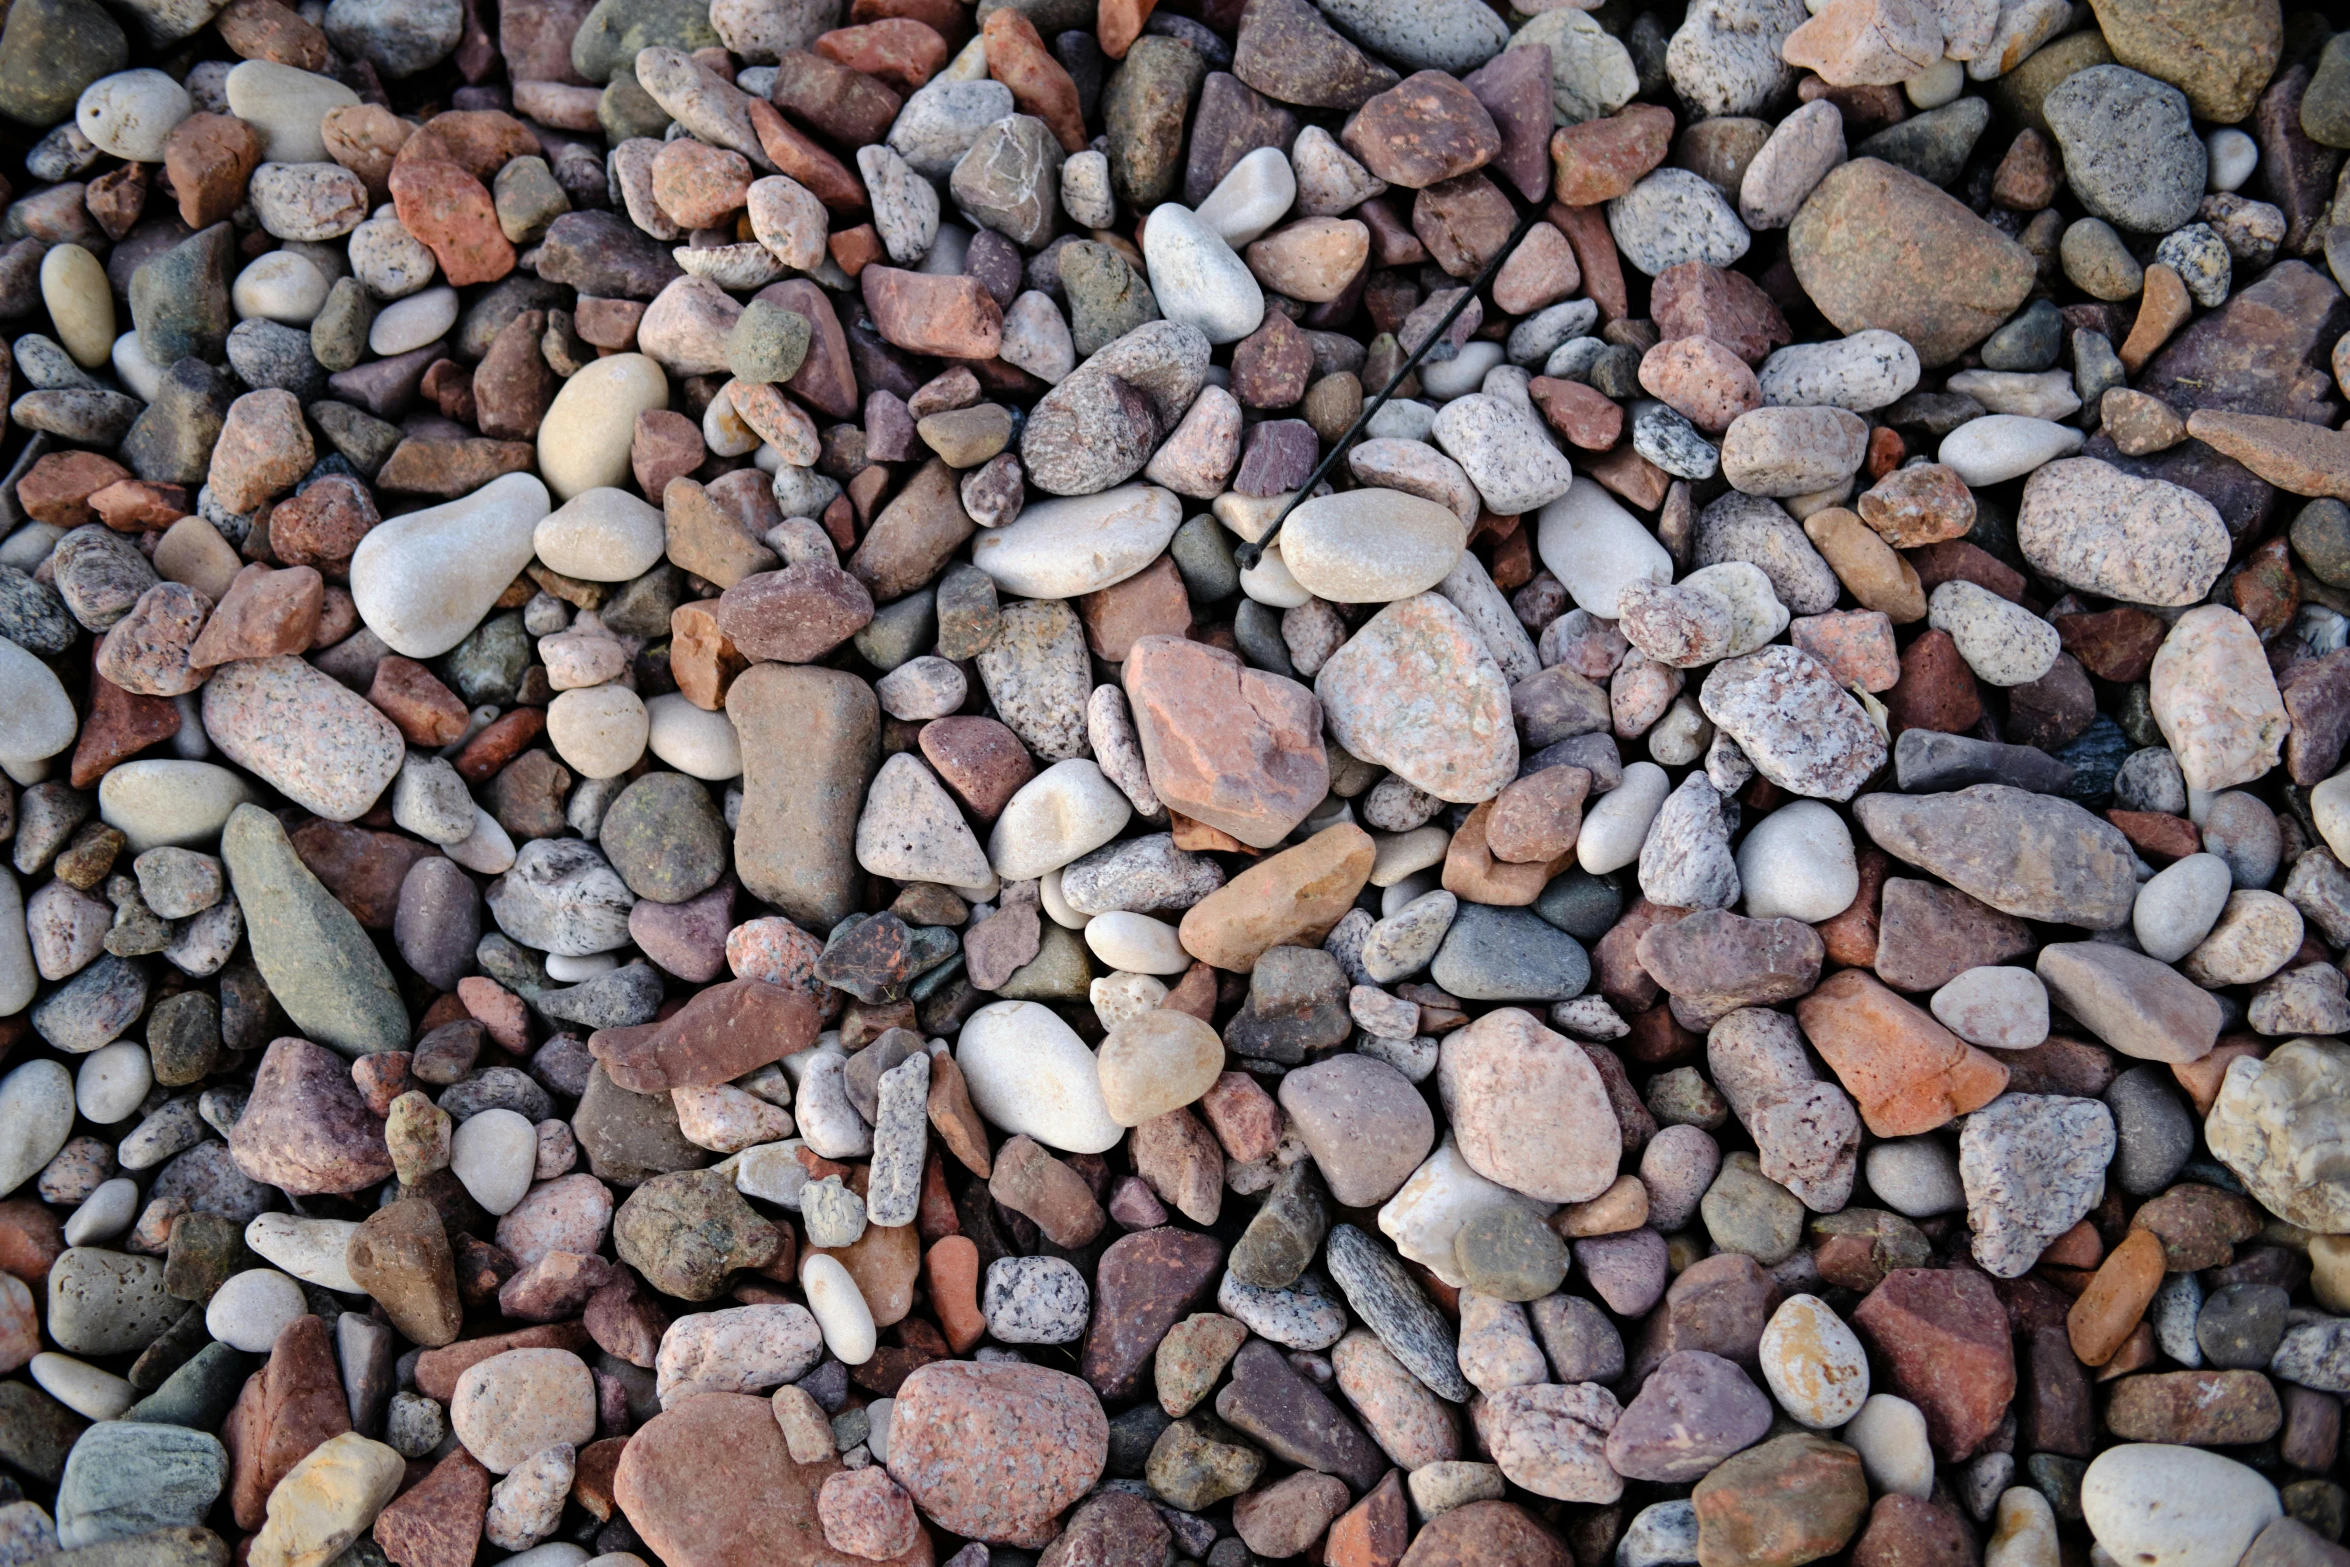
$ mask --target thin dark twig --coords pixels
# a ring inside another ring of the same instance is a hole
[[[1443,338],[1459,315],[1478,296],[1547,210],[1540,204],[1531,204],[1506,242],[1494,255],[1376,395],[1367,402],[1350,426],[1316,465],[1258,541],[1240,543],[1234,553],[1242,570],[1253,569],[1261,560],[1265,549],[1276,540],[1290,512],[1306,499],[1406,379],[1410,377],[1434,345]]]

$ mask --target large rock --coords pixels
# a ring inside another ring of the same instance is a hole
[[[2244,1056],[2231,1061],[2204,1127],[2213,1154],[2243,1181],[2247,1191],[2279,1217],[2323,1234],[2350,1233],[2350,1119],[2350,1048],[2333,1040],[2297,1039],[2275,1050],[2265,1060]]]
[[[741,738],[744,763],[743,801],[735,836],[735,868],[745,889],[805,926],[825,931],[859,907],[862,873],[855,860],[855,831],[867,785],[879,763],[880,711],[871,687],[854,673],[803,666],[760,664],[742,673],[729,689],[725,707]]]
[[[2055,1003],[2113,1049],[2139,1059],[2182,1064],[2204,1058],[2214,1045],[2225,1014],[2218,999],[2164,963],[2127,948],[2101,942],[2051,943],[2041,950],[2035,968]]]
[[[1552,1202],[1581,1202],[1596,1196],[1615,1180],[1622,1150],[1618,1124],[1602,1079],[1581,1046],[1551,1031],[1522,1009],[1502,1008],[1443,1038],[1437,1069],[1438,1089],[1462,1156],[1476,1173],[1529,1197]]]
[[[1350,754],[1388,769],[1425,792],[1455,803],[1474,804],[1491,798],[1516,777],[1519,751],[1507,680],[1472,623],[1446,597],[1425,592],[1387,605],[1325,662],[1314,681],[1333,735]]]
[[[1168,807],[1261,849],[1279,844],[1328,792],[1329,768],[1321,733],[1321,708],[1313,693],[1293,680],[1244,665],[1237,656],[1206,644],[1171,635],[1152,635],[1136,640],[1123,666],[1123,679],[1151,788]]]
[[[2016,524],[2017,544],[2033,567],[2069,587],[2130,603],[2175,607],[2200,602],[2226,565],[2230,554],[2229,531],[2211,502],[2191,490],[2159,479],[2136,477],[2097,458],[2061,458],[2037,468],[2026,481]]]
[[[392,974],[375,945],[350,910],[335,898],[302,861],[277,818],[257,806],[243,803],[232,812],[221,839],[221,851],[250,940],[254,962],[287,1015],[306,1035],[351,1055],[407,1048],[410,1021]]]
[[[1788,645],[1771,645],[1746,656],[1724,660],[1709,671],[1698,700],[1703,713],[1739,744],[1764,778],[1796,795],[1848,801],[1884,763],[1889,752],[1884,733],[1819,660]]]
[[[886,1467],[926,1515],[946,1531],[982,1541],[1036,1549],[1052,1540],[1060,1513],[1088,1492],[1101,1475],[1108,1458],[1109,1424],[1092,1389],[1076,1377],[1040,1366],[942,1361],[921,1367],[900,1385],[891,1421]]]
[[[1999,327],[2027,297],[2035,278],[2035,263],[2030,253],[1929,182],[1881,160],[1860,157],[1831,171],[1799,209],[1788,231],[1789,256],[1798,279],[1822,313],[1843,333],[1885,328],[1910,341],[1927,367],[1944,365]]]
[[[2221,309],[2204,314],[2178,333],[2135,382],[2136,389],[2162,399],[2177,410],[2213,409],[2286,418],[2332,426],[2339,422],[2341,408],[2327,363],[2332,346],[2350,324],[2350,304],[2332,278],[2303,260],[2284,260],[2235,293]]]
[[[837,1457],[795,1462],[769,1400],[734,1393],[706,1393],[685,1398],[630,1436],[612,1480],[612,1501],[657,1559],[676,1567],[854,1567],[868,1560],[830,1547],[815,1504],[825,1480],[842,1471]],[[909,1549],[883,1560],[901,1567],[928,1567],[935,1557],[925,1533]]]
[[[1854,814],[1874,842],[1898,859],[1929,871],[1993,908],[2028,919],[2105,931],[2126,923],[2136,896],[2135,854],[2119,830],[2067,800],[1997,784],[1982,784],[1949,794],[1907,796],[1878,792],[1855,803]]]

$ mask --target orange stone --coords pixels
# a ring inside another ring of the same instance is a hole
[[[1317,945],[1350,907],[1369,877],[1374,857],[1374,841],[1361,829],[1347,822],[1324,830],[1302,844],[1269,857],[1246,870],[1186,912],[1178,930],[1183,949],[1214,967],[1243,973],[1252,971],[1258,958],[1273,946],[1292,943]]]
[[[2192,314],[2192,300],[2176,270],[2159,261],[2145,269],[2139,314],[2118,353],[2126,370],[2134,376]]]
[[[950,52],[945,40],[934,28],[910,18],[896,17],[830,31],[818,37],[812,45],[814,54],[838,64],[875,77],[902,93],[911,94],[947,64]]]
[[[2161,1240],[2149,1230],[2133,1230],[2108,1255],[2067,1315],[2067,1330],[2075,1356],[2086,1366],[2103,1366],[2113,1359],[2136,1328],[2165,1275],[2165,1254]]]
[[[401,225],[436,254],[447,283],[456,286],[493,281],[513,271],[517,255],[498,223],[490,194],[480,181],[458,164],[437,160],[400,161],[391,169],[388,184]]]
[[[1632,104],[1613,116],[1559,129],[1551,136],[1550,149],[1555,171],[1553,193],[1558,201],[1573,208],[1589,208],[1621,196],[1666,158],[1674,128],[1674,116],[1669,109],[1649,104]]]
[[[234,116],[197,113],[179,122],[167,136],[164,157],[165,174],[178,199],[181,218],[191,229],[202,229],[227,219],[243,200],[250,175],[263,159],[264,141],[258,128]]]
[[[1155,5],[1155,0],[1098,0],[1096,33],[1103,52],[1112,59],[1122,60],[1141,33]]]
[[[1497,801],[1486,801],[1477,805],[1449,841],[1441,873],[1441,887],[1465,901],[1505,907],[1526,907],[1537,900],[1550,879],[1564,870],[1572,857],[1571,847],[1546,860],[1521,863],[1505,862],[1497,858],[1490,847],[1489,835]]]
[[[723,711],[726,693],[735,677],[748,667],[748,661],[719,628],[717,617],[704,601],[682,604],[671,613],[670,667],[681,694],[698,707],[711,712]]]
[[[1865,1125],[1878,1137],[1901,1137],[1929,1131],[1988,1103],[2006,1088],[2009,1070],[1993,1056],[1964,1042],[1929,1015],[1865,972],[1847,969],[1832,976],[1796,1005],[1802,1030],[1859,1105]]]
[[[1044,121],[1066,152],[1074,154],[1089,146],[1078,90],[1069,73],[1050,52],[1032,22],[1021,11],[1006,5],[989,14],[983,27],[989,74],[1012,91],[1017,109]]]
[[[960,1234],[945,1237],[931,1245],[925,1257],[924,1277],[932,1303],[951,1349],[957,1356],[967,1353],[987,1332],[986,1322],[976,1303],[980,1261],[976,1244]]]

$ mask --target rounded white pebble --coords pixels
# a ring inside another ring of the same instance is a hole
[[[1243,569],[1240,575],[1240,588],[1249,599],[1272,608],[1285,609],[1302,607],[1312,600],[1313,594],[1301,584],[1289,570],[1280,552],[1279,540],[1264,548],[1256,565]]]
[[[476,802],[473,833],[456,843],[442,846],[443,851],[449,858],[467,869],[483,875],[498,875],[511,868],[516,857],[515,847],[506,829],[484,808]]]
[[[232,286],[231,299],[239,319],[265,319],[293,326],[308,326],[313,322],[331,290],[330,282],[308,257],[292,251],[281,250],[264,253],[239,272]]]
[[[576,494],[537,523],[533,541],[536,554],[549,569],[585,581],[625,582],[642,575],[660,561],[666,549],[664,512],[625,490],[602,485]]]
[[[614,777],[628,770],[644,753],[648,736],[647,708],[635,692],[615,684],[559,692],[547,709],[547,733],[560,758],[581,776],[592,778]]]
[[[1785,915],[1809,924],[1833,917],[1848,908],[1859,891],[1859,877],[1851,831],[1832,807],[1816,800],[1795,800],[1757,821],[1737,850],[1736,860],[1749,918],[1761,920]]]
[[[1954,470],[1965,485],[1980,488],[2022,477],[2052,461],[2080,451],[2085,439],[2080,429],[2029,416],[1993,414],[1964,423],[1945,437],[1938,451],[1938,461]]]
[[[192,96],[166,73],[149,67],[119,72],[93,81],[82,91],[76,106],[75,125],[88,140],[108,155],[135,162],[160,163],[170,131],[195,111]]]
[[[1129,911],[1115,911],[1095,917],[1085,926],[1084,937],[1089,950],[1113,969],[1152,975],[1174,975],[1186,972],[1191,960],[1182,947],[1176,928],[1148,915]]]
[[[2242,187],[2257,168],[2260,156],[2259,146],[2252,136],[2233,126],[2216,128],[2205,137],[2208,162],[2207,188],[2213,192],[2233,192]]]
[[[743,769],[739,736],[729,716],[723,711],[711,712],[696,706],[681,693],[660,694],[644,704],[648,728],[647,744],[656,757],[689,776],[708,781],[723,781],[739,777]]]
[[[2255,1470],[2222,1455],[2187,1446],[2141,1443],[2108,1448],[2090,1464],[2081,1485],[2081,1507],[2093,1537],[2115,1561],[2134,1567],[2233,1567],[2260,1531],[2283,1514],[2276,1488]]]
[[[136,1217],[139,1204],[139,1189],[136,1181],[126,1177],[115,1177],[100,1184],[64,1222],[63,1237],[67,1245],[78,1247],[110,1241],[128,1229]]]
[[[71,1356],[54,1352],[43,1352],[33,1356],[27,1367],[35,1383],[57,1400],[90,1421],[110,1421],[118,1418],[142,1395],[128,1380]]]
[[[871,1359],[877,1346],[876,1330],[871,1312],[853,1277],[836,1257],[814,1251],[803,1258],[798,1275],[810,1312],[816,1319],[830,1353],[846,1365],[860,1365]]]
[[[360,1226],[354,1221],[325,1218],[307,1218],[272,1211],[258,1216],[248,1224],[244,1237],[247,1248],[298,1280],[342,1293],[361,1294],[367,1293],[349,1272],[344,1258],[350,1239]]]
[[[158,397],[167,367],[156,366],[141,346],[136,329],[122,333],[115,339],[110,355],[110,364],[126,389],[143,401],[151,403]]]
[[[1925,1416],[1914,1403],[1891,1394],[1874,1394],[1868,1398],[1842,1432],[1842,1440],[1860,1454],[1867,1480],[1875,1491],[1925,1499],[1931,1496],[1934,1480],[1934,1462]]]
[[[99,1048],[82,1058],[76,1077],[76,1104],[84,1118],[101,1125],[114,1125],[136,1112],[154,1082],[147,1046],[135,1040],[123,1039]]]
[[[469,1194],[490,1214],[501,1217],[518,1205],[529,1190],[535,1173],[538,1139],[533,1123],[514,1110],[498,1108],[480,1111],[457,1127],[452,1138],[450,1167]]]
[[[457,321],[460,300],[455,289],[444,284],[389,303],[375,316],[369,330],[369,348],[379,356],[390,357],[416,350],[441,339]]]
[[[1622,783],[1586,811],[1577,841],[1577,859],[1582,868],[1596,875],[1623,868],[1637,860],[1650,826],[1671,787],[1667,773],[1651,761],[1636,761],[1625,766]]]
[[[206,1306],[205,1324],[212,1337],[246,1353],[267,1353],[283,1328],[309,1311],[306,1299],[297,1280],[274,1268],[255,1268],[233,1275],[217,1289]]]

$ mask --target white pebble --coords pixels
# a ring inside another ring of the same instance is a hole
[[[360,1226],[354,1221],[326,1218],[308,1218],[273,1211],[258,1216],[248,1224],[244,1237],[247,1247],[283,1271],[304,1282],[349,1295],[366,1293],[349,1271],[344,1258],[350,1240]]]
[[[232,304],[239,319],[265,319],[293,326],[308,326],[314,320],[330,292],[330,282],[307,257],[290,250],[276,250],[256,258],[238,274],[231,288]]]
[[[444,284],[389,303],[375,316],[369,331],[369,349],[379,356],[390,357],[413,351],[443,338],[457,320],[460,300],[455,289]]]
[[[76,1073],[76,1103],[83,1117],[101,1125],[113,1125],[134,1114],[154,1082],[147,1047],[135,1040],[116,1040],[83,1057]]]
[[[1192,961],[1181,945],[1176,928],[1146,914],[1116,910],[1096,917],[1085,927],[1084,936],[1088,948],[1110,968],[1148,975],[1173,975],[1185,972]]]
[[[1785,916],[1810,924],[1827,919],[1849,908],[1859,889],[1859,876],[1850,830],[1834,809],[1817,800],[1795,800],[1757,821],[1737,850],[1736,860],[1749,918],[1760,920]]]
[[[67,1218],[63,1227],[63,1238],[68,1246],[86,1246],[110,1241],[129,1228],[138,1211],[139,1191],[137,1182],[127,1177],[115,1177],[102,1183]]]
[[[129,1381],[76,1358],[59,1353],[45,1352],[34,1355],[27,1367],[35,1383],[68,1408],[92,1421],[108,1421],[116,1419],[142,1396]]]
[[[837,1258],[823,1252],[810,1252],[801,1260],[799,1278],[809,1309],[823,1333],[827,1349],[845,1365],[861,1365],[871,1358],[877,1346],[876,1328],[869,1307],[851,1274]]]
[[[2205,137],[2208,163],[2207,188],[2213,192],[2233,192],[2242,187],[2256,169],[2260,156],[2258,144],[2249,134],[2233,126],[2216,128]]]
[[[1934,1481],[1934,1461],[1925,1417],[1915,1404],[1892,1394],[1873,1394],[1842,1432],[1842,1439],[1859,1454],[1872,1489],[1922,1499],[1930,1497]]]
[[[1577,841],[1577,859],[1582,868],[1596,875],[1623,868],[1638,859],[1650,826],[1671,787],[1667,773],[1653,762],[1637,761],[1626,765],[1622,783],[1586,810]]]
[[[206,1307],[205,1324],[212,1337],[250,1354],[268,1353],[283,1328],[309,1311],[300,1283],[275,1268],[253,1268],[232,1276],[214,1292]]]
[[[478,1112],[456,1128],[451,1144],[451,1168],[468,1193],[491,1215],[503,1215],[515,1207],[528,1192],[536,1170],[537,1140],[535,1125],[513,1109],[495,1108]]]

